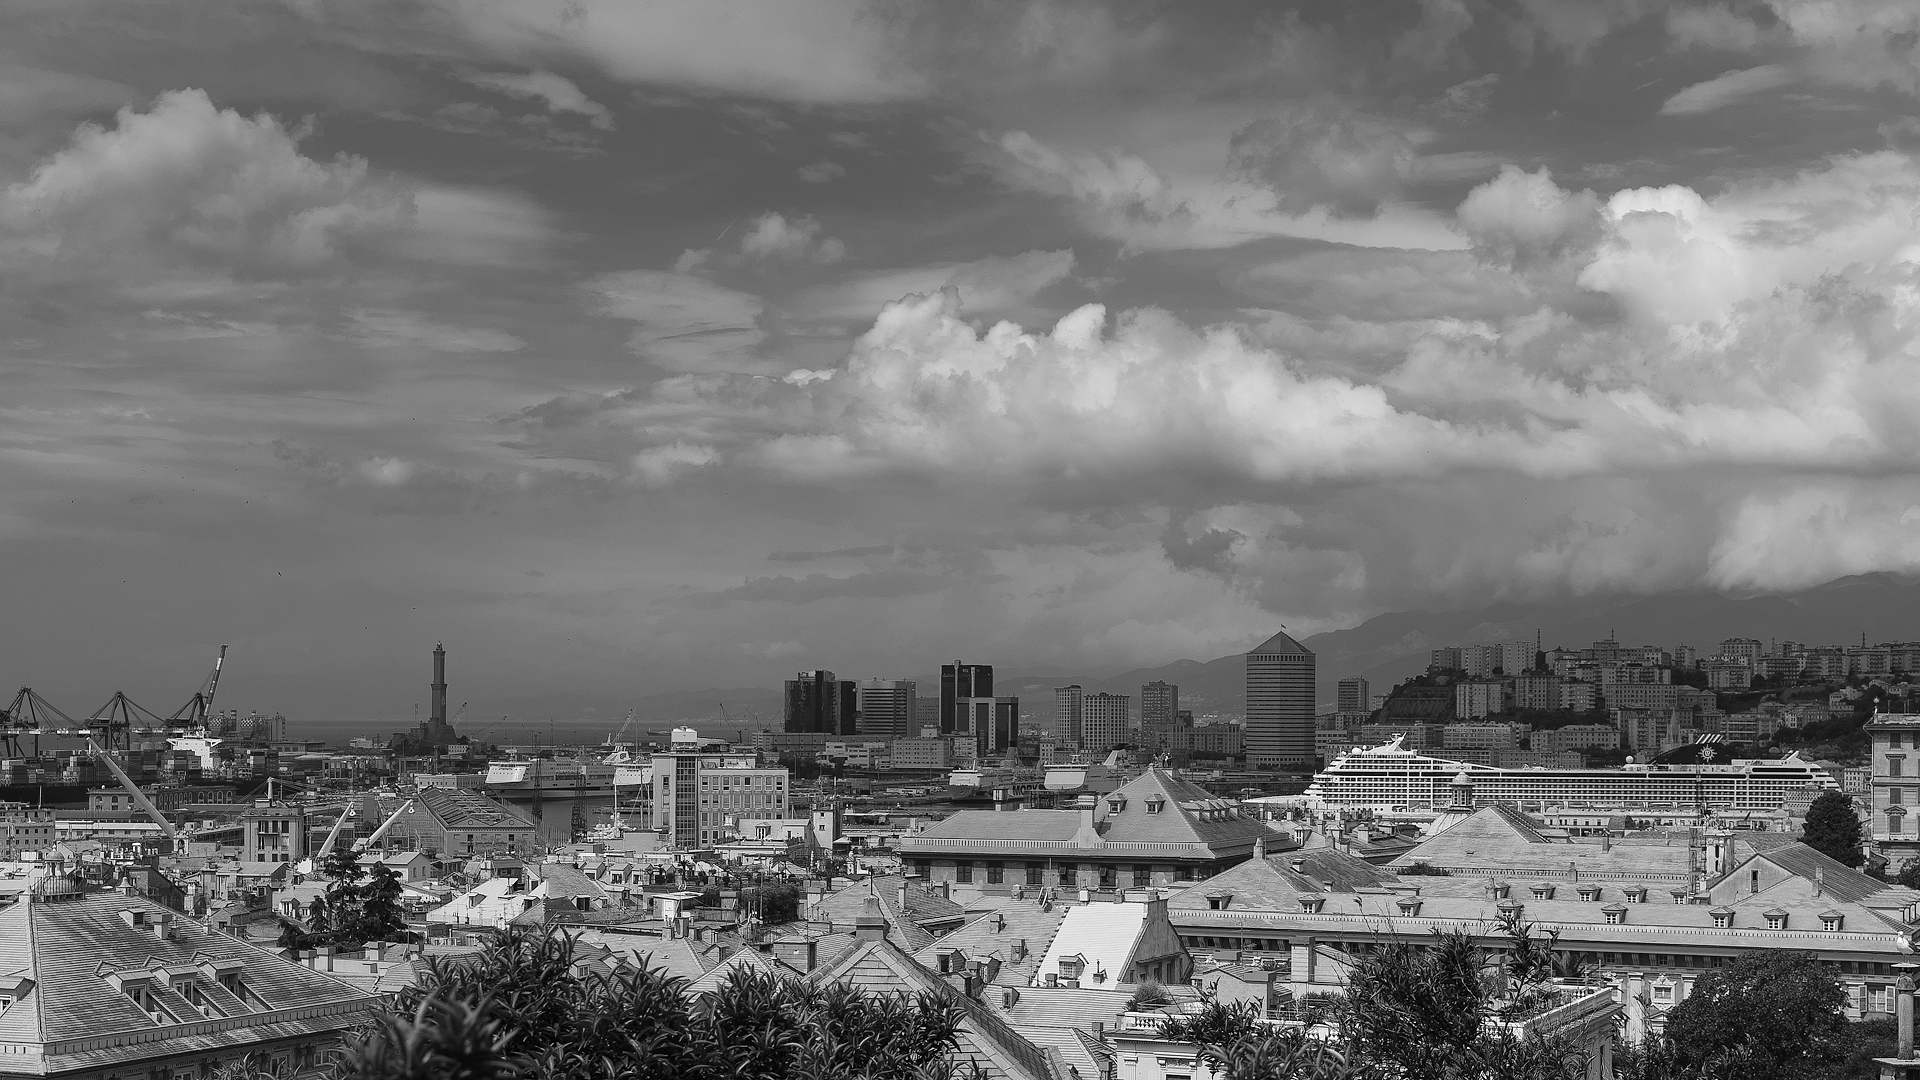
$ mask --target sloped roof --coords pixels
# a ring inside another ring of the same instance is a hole
[[[0,973],[23,975],[33,981],[24,996],[0,1014],[0,1042],[32,1047],[9,1068],[53,1072],[104,1067],[280,1037],[338,1031],[357,1025],[378,1000],[345,983],[218,932],[143,898],[103,893],[0,907]],[[159,965],[178,970],[238,960],[244,984],[275,1010],[313,1006],[318,1014],[297,1021],[279,1016],[271,1023],[249,1024],[246,1018],[255,1011],[209,979],[195,982],[232,1022],[218,1021],[210,1032],[200,1012],[172,989],[156,987],[152,1000],[187,1022],[175,1025],[157,1024],[106,978],[115,971],[148,971]],[[172,918],[173,938],[163,938],[150,926],[129,925],[122,911]],[[124,1034],[143,1036],[139,1041],[104,1038]],[[171,1027],[184,1030],[151,1038]]]
[[[1001,967],[993,982],[1003,985],[1025,986],[1031,981],[1066,916],[1067,906],[1034,900],[1006,898],[995,910],[977,916],[960,928],[915,953],[915,959],[930,967],[937,967],[937,953],[958,949],[971,959],[997,959]],[[1025,956],[1016,958],[1015,945],[1025,941]]]
[[[1396,873],[1335,849],[1321,848],[1250,860],[1175,894],[1169,901],[1169,910],[1211,909],[1210,895],[1232,894],[1231,910],[1265,910],[1296,907],[1296,897],[1302,893],[1353,892],[1363,889],[1377,889],[1398,881]],[[1300,864],[1301,870],[1293,870],[1294,863]]]
[[[503,804],[476,792],[441,788],[424,788],[414,797],[416,802],[434,816],[443,827],[451,829],[476,828],[500,828],[533,829],[533,823],[509,809]]]
[[[1102,820],[1102,840],[1108,842],[1190,843],[1228,853],[1250,848],[1255,840],[1273,834],[1262,821],[1240,815],[1234,804],[1162,769],[1149,768],[1140,776],[1112,792],[1099,797],[1106,812]]]
[[[877,876],[866,881],[856,882],[823,898],[811,908],[812,919],[843,928],[852,926],[870,895],[878,899],[882,914],[888,922],[888,936],[909,951],[921,951],[936,939],[931,929],[957,925],[966,918],[966,911],[962,906],[922,886],[899,877]],[[907,906],[903,909],[900,902],[903,883]]]
[[[918,994],[928,993],[960,1006],[963,1017],[954,1059],[976,1063],[986,1078],[1016,1080],[1057,1080],[1059,1073],[1047,1052],[1018,1034],[1007,1022],[983,1004],[964,995],[888,940],[863,941],[833,963],[816,968],[807,978],[821,982],[846,982],[869,992]]]
[[[1249,651],[1249,655],[1314,655],[1284,631],[1280,631],[1255,648]]]
[[[1753,857],[1764,860],[1797,877],[1812,881],[1818,874],[1825,894],[1850,902],[1860,902],[1889,888],[1888,884],[1851,868],[1806,844],[1796,842],[1778,846],[1758,853]]]
[[[947,838],[1068,841],[1074,839],[1080,829],[1081,817],[1077,810],[1025,810],[1014,812],[983,810],[962,810],[920,833],[901,838],[904,849],[916,838],[941,839]]]

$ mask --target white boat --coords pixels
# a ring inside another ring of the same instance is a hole
[[[491,791],[504,797],[535,796],[554,798],[612,794],[616,767],[586,758],[551,759],[547,758],[521,759],[516,758],[490,762],[484,784]]]

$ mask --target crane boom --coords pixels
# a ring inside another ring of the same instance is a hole
[[[338,818],[330,830],[320,849],[314,854],[313,859],[316,866],[325,859],[330,853],[337,841],[344,824],[352,814],[351,805],[343,808]]]
[[[209,678],[203,706],[204,716],[210,718],[212,714],[213,703],[226,653],[229,648],[228,644],[222,643],[213,670]]]
[[[412,807],[414,800],[408,799],[370,835],[363,840],[355,843],[354,850],[359,851],[369,848],[380,840],[393,825],[398,821],[400,817]]]
[[[177,839],[176,829],[170,821],[146,796],[120,766],[110,753],[89,737],[87,741],[87,749],[94,758],[104,764],[128,792],[135,803],[160,826],[163,834],[170,842]]]

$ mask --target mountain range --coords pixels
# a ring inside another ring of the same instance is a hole
[[[1883,573],[1845,578],[1795,593],[1742,595],[1703,591],[1647,597],[1614,595],[1536,603],[1504,602],[1469,610],[1442,612],[1394,612],[1376,616],[1355,627],[1306,637],[1301,643],[1316,654],[1319,701],[1332,702],[1338,680],[1357,675],[1368,679],[1376,693],[1425,668],[1435,647],[1536,639],[1545,647],[1582,647],[1610,637],[1631,644],[1690,645],[1706,651],[1729,636],[1832,644],[1907,640],[1920,636],[1920,581]],[[996,693],[1021,697],[1025,712],[1050,715],[1054,688],[1076,682],[1087,691],[1139,695],[1142,684],[1159,679],[1179,686],[1181,706],[1199,715],[1244,713],[1244,654],[1236,653],[1206,661],[1188,659],[1106,675],[1071,671],[1018,673],[1002,664],[996,672]],[[483,714],[598,716],[616,723],[629,707],[637,708],[641,724],[656,731],[671,723],[700,721],[702,729],[778,727],[781,710],[780,689],[748,687],[677,692],[616,703],[574,693],[496,702],[474,711]],[[937,692],[937,675],[918,676],[922,695]],[[720,722],[722,704],[729,722]]]

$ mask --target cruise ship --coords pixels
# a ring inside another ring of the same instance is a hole
[[[513,759],[490,761],[484,783],[489,792],[504,798],[568,798],[612,795],[617,766],[586,758],[542,759]]]
[[[1330,810],[1429,810],[1449,806],[1456,777],[1463,776],[1470,782],[1475,803],[1572,804],[1625,808],[1684,807],[1715,811],[1771,811],[1840,785],[1824,767],[1793,754],[1777,759],[1697,760],[1685,763],[1653,762],[1616,768],[1501,768],[1449,760],[1409,750],[1398,736],[1383,745],[1346,751],[1318,773],[1301,798],[1307,805]],[[1691,758],[1710,758],[1710,754],[1696,753]]]

